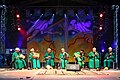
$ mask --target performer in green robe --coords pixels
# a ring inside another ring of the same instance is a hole
[[[95,68],[99,69],[100,65],[99,59],[99,55],[97,51],[96,52],[96,48],[93,48],[93,51],[92,51],[88,54],[89,58],[89,68]]]
[[[19,48],[15,48],[15,52],[12,54],[12,61],[15,67],[15,69],[20,69],[20,70],[25,67],[24,65],[26,65],[26,62],[23,62],[23,60],[21,59],[21,57],[20,57],[20,49]],[[25,63],[25,64],[24,64]]]
[[[104,67],[104,69],[109,69],[111,66],[111,62],[114,62],[115,60],[115,54],[116,53],[112,52],[112,48],[110,46],[108,49],[108,53],[105,54]]]
[[[46,66],[48,66],[48,65],[52,67],[53,69],[54,65],[54,55],[50,48],[48,48],[46,54],[45,52],[44,58],[46,62]]]
[[[37,58],[39,58],[39,54],[36,53],[33,47],[30,51],[31,51],[28,58],[28,59],[29,64],[30,62],[29,67],[31,66],[33,69],[39,69],[41,67],[40,62],[41,61]]]
[[[60,56],[59,54],[60,64],[62,69],[65,69],[67,64],[70,63],[68,61],[69,55],[65,50],[63,47],[61,50]]]
[[[80,67],[84,67],[84,61],[83,60],[85,59],[85,55],[84,50],[81,49],[80,52],[75,52],[73,55],[74,58],[80,66]]]

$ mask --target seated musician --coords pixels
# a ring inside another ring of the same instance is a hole
[[[89,54],[88,53],[89,59],[89,68],[96,68],[98,71],[100,66],[99,57],[99,53],[97,52],[95,46]]]
[[[61,52],[59,56],[61,68],[64,69],[66,68],[66,66],[68,63],[69,54],[66,52],[64,48],[63,49],[62,47]]]
[[[41,67],[40,64],[39,56],[40,58],[39,53],[36,53],[33,47],[31,50],[30,48],[30,53],[28,58],[28,62],[32,64],[28,66],[30,66],[34,69],[39,69]]]
[[[83,49],[81,49],[80,52],[75,52],[73,55],[74,58],[80,66],[80,67],[84,67],[84,62],[83,61],[85,58],[85,54]]]
[[[20,69],[21,71],[21,69],[26,67],[26,63],[24,59],[25,59],[25,56],[20,53],[20,49],[19,48],[15,48],[15,51],[12,55],[12,62],[15,67],[15,69]]]
[[[52,51],[51,52],[51,48],[48,48],[46,54],[45,52],[44,58],[46,62],[46,68],[49,69],[50,68],[51,70],[54,66],[54,55]]]
[[[112,52],[112,48],[110,46],[108,49],[108,53],[105,54],[104,65],[104,69],[107,70],[111,67],[111,63],[115,61],[115,54],[116,53]]]

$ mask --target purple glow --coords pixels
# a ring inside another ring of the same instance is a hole
[[[74,26],[75,29],[80,31],[81,32],[90,32],[92,30],[90,30],[86,27],[90,27],[91,26],[91,22],[89,21],[87,22],[77,22]]]
[[[91,21],[88,21],[88,22],[78,22],[76,23],[76,20],[71,20],[70,23],[72,26],[74,26],[74,29],[80,31],[80,32],[90,32],[91,30],[88,29],[88,27],[90,27],[91,26]],[[76,23],[76,24],[75,23]]]
[[[106,50],[102,49],[102,53],[103,52]]]
[[[77,20],[71,20],[70,23],[72,25],[74,25],[76,21]]]
[[[117,42],[119,42],[115,40],[112,44],[112,47],[115,48],[116,46],[117,44],[118,46]]]
[[[72,32],[72,34],[75,34],[75,32]]]
[[[44,30],[48,27],[49,24],[52,24],[54,18],[54,14],[50,20],[41,20],[39,19],[36,21],[35,22],[31,28],[27,31],[27,35],[28,34],[35,30],[43,31]]]
[[[12,51],[12,49],[9,50]]]

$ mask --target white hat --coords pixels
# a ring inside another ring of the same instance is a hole
[[[61,50],[66,50],[63,48],[61,48]]]
[[[110,49],[112,50],[112,47],[107,48]]]
[[[94,46],[93,49],[96,49]]]
[[[34,48],[31,48],[30,51],[34,51]]]
[[[20,48],[17,47],[14,49],[20,51]]]
[[[51,48],[46,49],[49,50],[51,50]]]

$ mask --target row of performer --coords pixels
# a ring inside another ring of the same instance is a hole
[[[27,64],[26,66],[25,56],[20,53],[20,48],[15,48],[15,52],[13,53],[12,54],[12,67],[16,68],[14,69],[19,69],[26,68]],[[38,53],[36,53],[34,48],[31,48],[30,51],[28,58],[28,68],[37,69],[41,68],[39,57],[40,57]],[[97,53],[95,46],[90,53],[88,55],[89,59],[88,63],[88,67],[91,69],[94,68],[99,69],[100,67],[100,57],[98,51]],[[104,69],[108,69],[112,66],[111,63],[115,61],[115,53],[113,52],[111,47],[109,47],[108,50],[109,51],[105,54],[104,59]],[[44,59],[46,63],[44,64],[46,64],[46,68],[51,69],[53,68],[55,64],[53,63],[55,63],[54,60],[55,57],[53,53],[50,48],[48,48],[44,56]],[[60,64],[60,68],[65,69],[67,64],[69,63],[68,58],[69,60],[70,55],[66,52],[64,48],[61,48],[61,53],[59,55]],[[79,64],[81,68],[84,67],[85,54],[83,49],[80,50],[80,51],[73,53],[73,56],[77,64]]]

